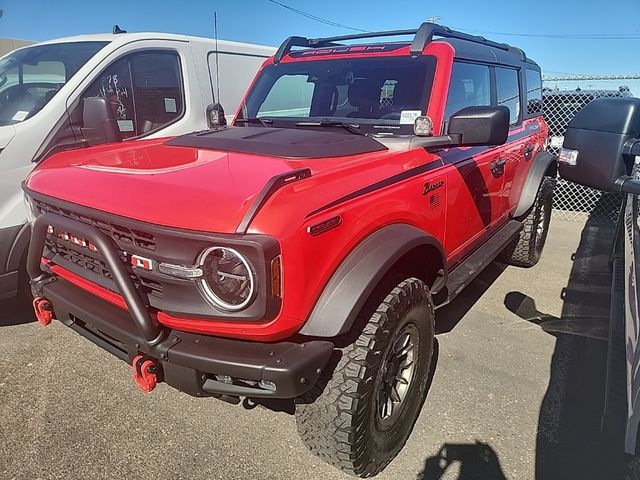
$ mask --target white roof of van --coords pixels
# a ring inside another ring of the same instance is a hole
[[[216,40],[212,38],[167,33],[151,32],[136,32],[134,33],[125,33],[113,34],[109,33],[97,34],[81,35],[66,37],[39,42],[38,44],[44,44],[67,43],[87,41],[105,41],[110,42],[115,46],[139,40],[167,40],[204,43],[215,45]],[[255,44],[223,40],[217,40],[219,50],[228,50],[232,51],[257,53],[267,55],[275,54],[276,48],[268,46]]]

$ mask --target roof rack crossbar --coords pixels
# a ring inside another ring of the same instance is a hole
[[[459,39],[481,44],[513,53],[525,61],[526,57],[523,51],[510,45],[489,40],[481,36],[472,35],[457,31],[441,25],[429,22],[423,22],[418,29],[385,31],[361,33],[349,35],[309,39],[304,37],[294,36],[289,37],[281,44],[274,57],[274,63],[279,63],[284,56],[290,52],[293,47],[320,48],[332,46],[339,46],[342,41],[382,37],[414,35],[410,48],[410,55],[420,57],[426,45],[436,37]]]

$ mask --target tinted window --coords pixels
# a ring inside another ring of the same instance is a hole
[[[122,139],[138,136],[160,128],[178,119],[184,111],[183,94],[179,61],[177,54],[170,52],[154,52],[133,54],[118,60],[108,66],[84,93],[82,99],[90,97],[101,97],[107,99],[116,122]],[[83,103],[81,100],[74,113],[74,118],[81,122]]]
[[[542,113],[542,84],[540,72],[536,70],[526,69],[526,91],[527,113],[529,115]]]
[[[496,83],[497,105],[502,106],[507,106],[510,111],[510,124],[517,124],[520,114],[520,97],[518,75],[517,70],[505,68],[495,68]]]
[[[65,43],[33,46],[18,50],[5,56],[0,62],[0,125],[16,124],[34,115],[42,109],[83,65],[109,42],[71,42]]]
[[[277,64],[264,67],[248,96],[242,111],[244,117],[270,118],[276,126],[287,127],[301,121],[318,121],[326,118],[355,125],[363,131],[407,134],[412,132],[414,118],[425,113],[435,68],[435,59],[429,55],[415,59],[401,57],[387,58],[383,57],[345,58],[317,61],[303,61]]]
[[[445,121],[454,113],[465,107],[474,106],[485,106],[490,105],[490,82],[489,70],[488,66],[454,62],[451,77],[445,112]]]

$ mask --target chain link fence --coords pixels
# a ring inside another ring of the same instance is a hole
[[[568,123],[586,104],[598,98],[607,97],[640,97],[640,75],[610,76],[588,76],[563,75],[559,76],[544,76],[543,81],[544,116],[549,126],[549,151],[556,154],[561,146]],[[576,221],[584,220],[590,216],[591,221],[606,223],[616,222],[622,201],[622,195],[609,192],[605,193],[558,178],[554,198],[553,217]]]

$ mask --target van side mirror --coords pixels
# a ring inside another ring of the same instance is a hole
[[[217,103],[214,103],[207,106],[206,110],[206,114],[209,128],[218,128],[221,126],[226,126],[227,123],[224,110],[221,104]]]
[[[474,106],[464,108],[453,114],[449,120],[447,133],[452,139],[456,146],[472,146],[501,145],[505,143],[509,135],[510,112],[507,106]]]
[[[630,193],[640,193],[640,181],[629,178],[635,155],[640,155],[640,103],[640,99],[629,97],[620,98],[603,98],[592,101],[581,110],[569,123],[558,158],[558,170],[561,177],[579,184],[606,191],[620,191]]]
[[[82,118],[82,135],[89,145],[95,145],[107,143],[112,143],[121,141],[120,131],[114,113],[106,99],[101,97],[89,97],[84,100]]]

